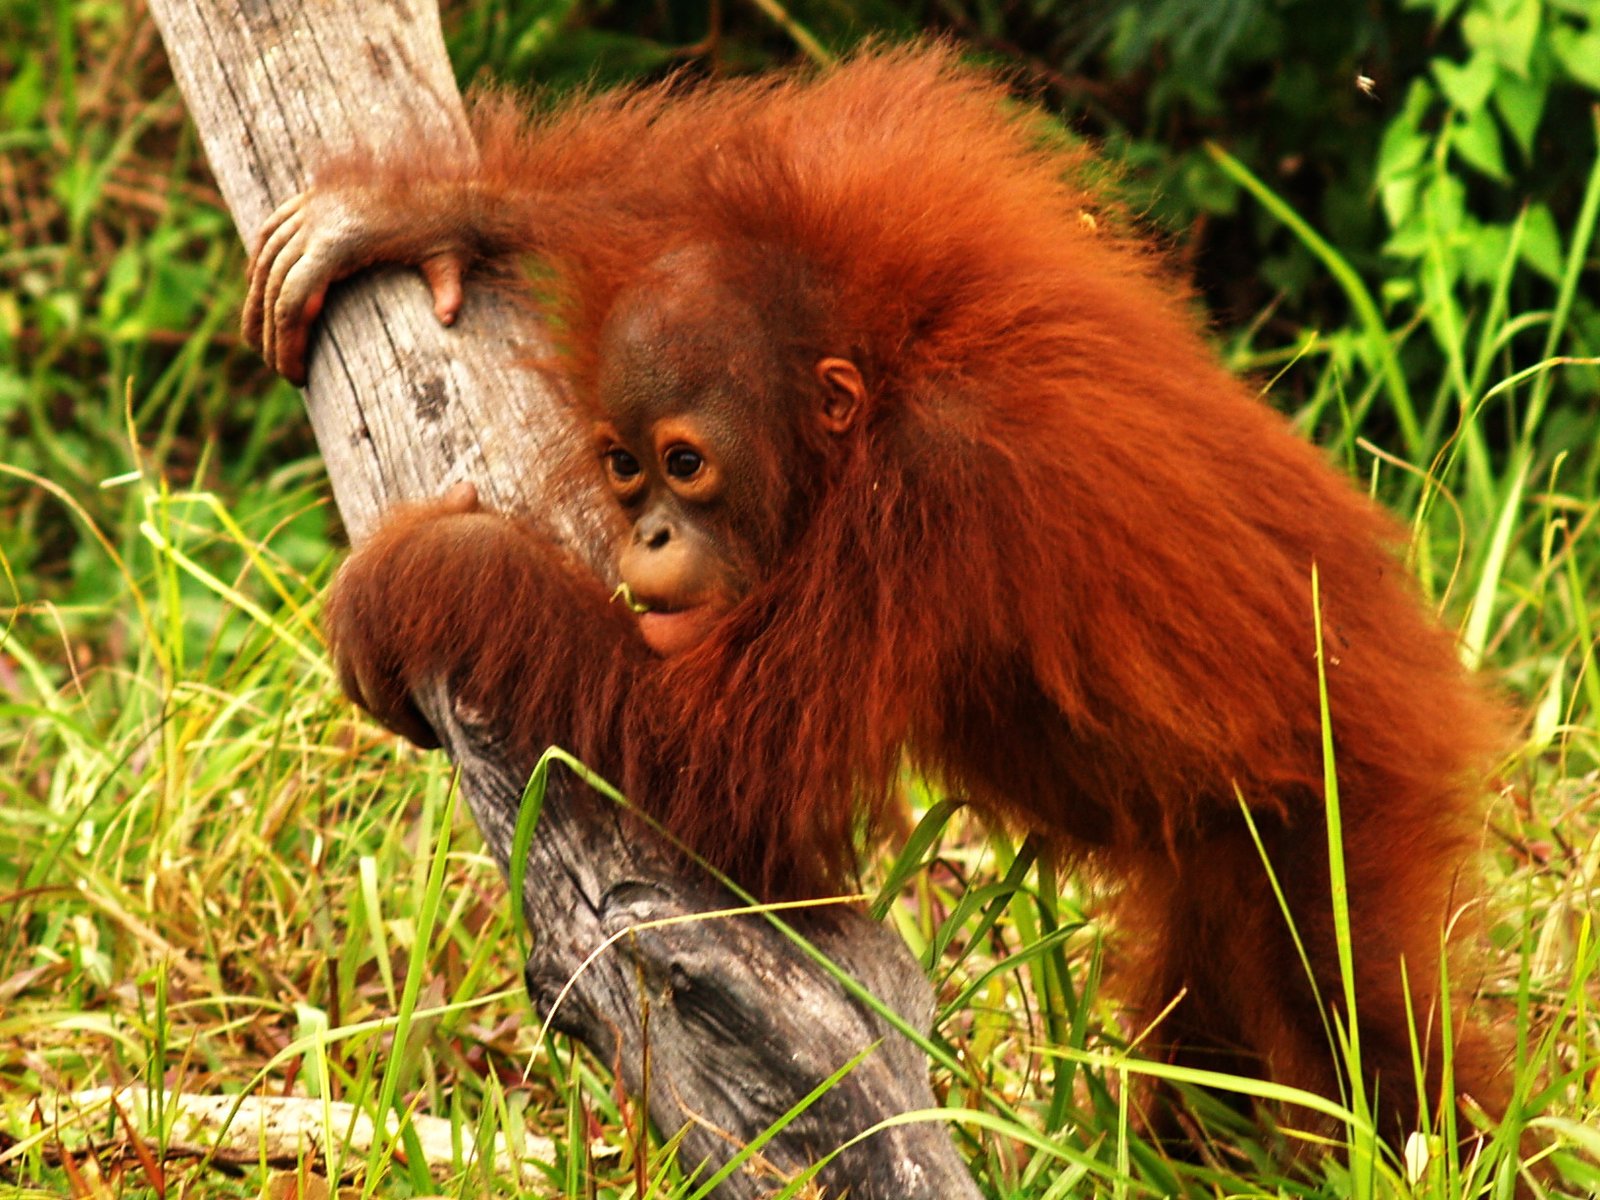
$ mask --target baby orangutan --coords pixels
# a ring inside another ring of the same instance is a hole
[[[1341,797],[1362,1058],[1386,1136],[1398,1137],[1441,1103],[1441,944],[1450,927],[1455,1087],[1492,1111],[1505,1104],[1502,1043],[1469,1010],[1481,792],[1505,734],[1500,711],[1468,677],[1395,556],[1404,533],[1220,364],[1149,248],[1096,218],[1080,155],[944,48],[866,53],[822,75],[607,95],[530,117],[502,98],[479,101],[475,158],[418,147],[399,158],[335,166],[271,218],[252,266],[245,332],[282,374],[304,379],[309,330],[331,283],[375,262],[419,265],[446,323],[461,306],[463,278],[531,256],[540,264],[533,290],[563,348],[592,463],[616,502],[618,567],[638,615],[524,519],[477,511],[469,492],[397,513],[342,569],[328,605],[340,675],[356,701],[416,742],[433,738],[407,696],[417,682],[444,672],[529,754],[558,742],[594,766],[711,862],[765,897],[816,896],[847,884],[857,827],[883,821],[905,761],[1111,881],[1136,1003],[1176,1058],[1339,1095],[1327,1020],[1347,1023],[1331,905],[1312,571],[1320,585],[1330,716]],[[1309,960],[1310,980],[1241,809],[1249,809]],[[1402,963],[1426,1063],[1418,1094]]]

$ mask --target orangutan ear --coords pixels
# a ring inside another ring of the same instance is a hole
[[[816,364],[815,373],[824,390],[824,401],[819,415],[822,426],[830,433],[837,435],[845,433],[854,425],[864,408],[866,399],[866,388],[858,368],[848,359],[836,357],[825,357]]]

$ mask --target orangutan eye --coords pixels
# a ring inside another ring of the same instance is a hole
[[[681,446],[674,448],[667,453],[665,460],[666,473],[672,478],[682,480],[690,479],[700,471],[703,465],[703,458],[696,450]]]
[[[637,459],[629,451],[619,448],[613,448],[603,455],[610,474],[618,480],[631,480],[639,475],[641,468]]]

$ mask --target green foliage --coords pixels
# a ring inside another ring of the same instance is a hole
[[[1524,0],[1434,0],[1415,5],[1431,9],[1456,48],[1433,57],[1427,74],[1411,81],[1401,110],[1388,125],[1379,151],[1375,180],[1390,234],[1384,251],[1405,264],[1385,288],[1393,301],[1420,301],[1436,340],[1446,350],[1467,308],[1485,306],[1511,257],[1518,265],[1513,301],[1537,302],[1561,281],[1568,250],[1561,237],[1576,219],[1586,165],[1595,161],[1595,128],[1575,102],[1600,96],[1600,12]],[[1600,346],[1600,317],[1592,301],[1579,294],[1571,314],[1573,353],[1592,357]],[[1598,378],[1590,368],[1569,376],[1578,392],[1591,392]]]
[[[18,471],[35,474],[69,490],[88,520],[114,532],[134,527],[138,514],[126,488],[101,488],[102,482],[154,467],[171,480],[235,488],[285,470],[299,478],[316,471],[295,391],[270,379],[234,336],[243,253],[206,175],[148,18],[138,21],[122,3],[40,5],[29,0],[0,0],[0,155],[7,165],[0,179],[0,461],[11,473],[0,477],[0,547],[13,572],[45,582],[73,583],[75,600],[104,596],[113,583],[78,575],[97,561],[82,542],[83,526],[39,487],[22,484]]]

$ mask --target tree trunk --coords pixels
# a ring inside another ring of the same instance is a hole
[[[607,937],[636,926],[731,907],[733,897],[682,868],[662,846],[621,826],[614,807],[559,770],[553,779],[526,867],[523,903],[535,946],[525,975],[541,1014],[576,974],[553,1020],[615,1067],[665,1135],[689,1126],[679,1160],[716,1167],[771,1126],[823,1079],[865,1051],[863,1061],[719,1187],[719,1197],[758,1196],[884,1118],[933,1105],[923,1055],[763,917],[716,918],[649,927],[620,940],[579,975],[579,966]],[[607,575],[599,534],[600,497],[555,496],[546,446],[576,436],[542,376],[516,365],[543,342],[539,326],[488,290],[471,291],[459,322],[448,330],[436,322],[420,275],[393,269],[368,274],[334,291],[321,324],[305,398],[345,524],[357,540],[397,501],[435,496],[456,480],[470,479],[490,507],[537,515]],[[149,0],[227,206],[246,240],[324,155],[372,144],[402,128],[468,140],[462,105],[445,53],[436,7],[427,0],[240,0]],[[819,1177],[830,1194],[905,1200],[979,1195],[940,1122],[919,1122],[879,1133],[835,1158]],[[462,771],[462,786],[488,845],[506,868],[522,789],[532,763],[506,761],[494,736],[493,715],[459,711],[442,686],[418,698]],[[926,1029],[932,1001],[921,971],[899,940],[854,910],[834,909],[794,918],[804,935],[913,1027]]]

